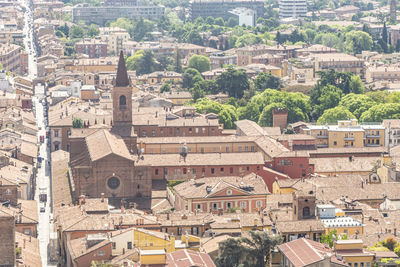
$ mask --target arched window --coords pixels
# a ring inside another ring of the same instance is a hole
[[[308,207],[304,207],[303,210],[303,218],[311,217],[310,216],[310,208]]]
[[[119,103],[120,109],[126,109],[126,96],[122,95],[121,95],[119,99]]]

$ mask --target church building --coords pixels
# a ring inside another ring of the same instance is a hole
[[[123,53],[121,52],[119,60],[116,78],[114,87],[112,91],[113,103],[113,120],[112,127],[103,126],[90,128],[72,129],[70,137],[70,165],[74,187],[74,198],[78,199],[81,194],[90,197],[101,197],[103,192],[105,197],[114,198],[126,198],[147,197],[151,197],[152,183],[150,169],[148,166],[142,166],[136,151],[137,145],[132,123],[132,89],[130,80],[128,76]]]

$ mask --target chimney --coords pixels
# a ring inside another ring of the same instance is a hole
[[[26,245],[26,239],[24,237],[23,242],[23,249],[25,249]]]
[[[103,193],[101,193],[101,202],[104,202],[104,198],[105,194]]]
[[[254,219],[254,226],[257,226],[258,222],[258,219]]]

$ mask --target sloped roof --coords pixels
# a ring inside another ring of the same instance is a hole
[[[85,138],[90,157],[92,161],[96,161],[109,155],[114,154],[129,160],[133,160],[122,138],[112,134],[107,130],[101,129],[93,133]]]

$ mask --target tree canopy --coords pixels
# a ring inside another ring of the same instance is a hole
[[[210,60],[208,57],[201,55],[194,55],[189,59],[188,66],[190,68],[192,68],[197,70],[201,73],[210,70]]]

